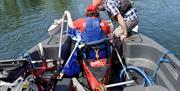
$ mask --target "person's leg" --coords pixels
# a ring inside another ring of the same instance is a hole
[[[132,31],[132,29],[136,27],[138,24],[138,18],[136,18],[133,20],[126,21],[126,23],[128,31],[128,35],[129,37],[132,33],[133,32],[139,32],[135,30],[136,31]],[[120,37],[123,33],[122,29],[119,25],[113,32],[113,35],[117,36],[115,37]]]
[[[127,26],[128,30],[128,33],[131,34],[133,27],[134,29],[138,24],[138,18],[136,18],[133,20],[126,21]],[[139,31],[132,31],[134,32],[138,32]]]

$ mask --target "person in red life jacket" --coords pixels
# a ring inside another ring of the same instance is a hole
[[[98,9],[102,11],[106,11],[111,19],[118,22],[120,26],[117,27],[113,33],[116,37],[120,37],[121,41],[125,38],[127,37],[128,33],[132,33],[131,30],[136,27],[136,26],[138,23],[138,19],[135,8],[132,7],[132,4],[130,0],[93,0],[93,5],[95,5]]]
[[[82,41],[86,43],[102,39],[111,35],[111,29],[107,22],[101,18],[99,12],[96,7],[92,5],[88,5],[86,9],[85,17],[84,18],[80,18],[74,21],[72,19],[71,15],[69,11],[67,11],[63,12],[67,15],[68,27],[69,25],[68,33],[71,37],[76,36],[78,34],[80,34]],[[89,59],[98,60],[106,57],[107,55],[105,54],[110,53],[104,50],[98,51],[96,51],[94,49],[89,51],[89,55],[88,57]],[[71,62],[73,61],[68,61],[70,62],[66,64],[62,70],[60,74],[60,79],[63,73],[64,74],[71,76],[75,75],[74,74],[74,72],[73,70],[79,66],[74,67],[70,65],[72,64]],[[89,65],[94,66],[104,66],[106,64],[103,60],[102,64],[101,62],[97,63],[93,63],[93,62]],[[70,59],[74,61],[73,63],[77,63],[79,62],[75,62],[77,59],[78,52],[77,51],[73,54],[77,56],[75,58],[75,56]],[[102,44],[103,49],[106,49],[104,44],[103,46]],[[77,72],[75,72],[76,75],[78,71]],[[100,65],[97,64],[101,63],[100,64]],[[69,68],[72,67],[74,68]],[[64,53],[66,53],[65,51]],[[69,66],[66,66],[67,65]]]
[[[87,42],[97,41],[98,40],[103,39],[109,35],[110,38],[111,34],[110,36],[111,31],[110,33],[110,28],[108,24],[108,22],[106,22],[101,18],[100,17],[99,11],[98,11],[96,7],[92,5],[88,5],[86,9],[85,18],[81,18],[76,20],[77,21],[72,22],[71,15],[68,11],[65,11],[66,15],[67,13],[68,20],[68,24],[70,28],[72,28],[69,33],[73,33],[74,34],[73,32],[77,33],[77,30],[80,34],[81,32],[82,41]],[[94,56],[98,56],[94,51],[94,49],[92,53],[92,51],[88,51],[90,52],[88,56],[89,56],[89,59],[98,59],[105,58],[105,54],[106,54],[104,50],[104,53],[100,53],[98,58]]]
[[[83,18],[82,18],[75,20],[73,23],[70,12],[69,11],[65,11],[65,14],[67,14],[68,24],[70,29],[69,34],[74,34],[75,36],[75,33],[80,32],[81,34],[82,39],[87,42],[98,40],[108,36],[109,33],[110,35],[110,28],[108,24],[108,22],[107,22],[101,18],[100,17],[99,11],[97,10],[95,6],[91,5],[87,6],[85,16],[87,17]],[[92,30],[96,30],[97,31],[92,31]]]

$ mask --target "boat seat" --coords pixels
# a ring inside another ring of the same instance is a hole
[[[141,85],[137,86],[132,86],[124,88],[124,90],[122,91],[170,91],[164,87],[163,87],[159,85],[151,86],[145,87]]]

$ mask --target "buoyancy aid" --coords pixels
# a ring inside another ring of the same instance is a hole
[[[105,37],[104,34],[103,30],[101,30],[100,23],[100,18],[98,17],[94,18],[88,17],[86,17],[86,21],[85,25],[86,23],[85,27],[85,31],[82,32],[81,35],[83,41],[86,42],[90,42],[102,39]]]
[[[82,38],[85,43],[88,43],[94,41],[100,40],[105,38],[104,31],[101,29],[100,24],[100,18],[96,18],[86,17],[86,24],[85,31],[81,33]],[[109,51],[108,53],[109,48],[106,43],[102,43],[98,44],[89,46],[91,47],[87,46],[86,47],[84,51],[86,54],[86,58],[89,59],[96,60],[96,61],[103,58],[107,58]]]

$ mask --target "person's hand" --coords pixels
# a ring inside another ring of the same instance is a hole
[[[113,33],[113,35],[115,35],[117,37],[121,37],[122,34],[123,36],[123,32],[119,30],[121,29],[116,29]]]
[[[66,11],[65,9],[64,14],[70,14],[70,13],[67,9]]]
[[[57,75],[57,79],[61,80],[64,75],[63,73],[60,73],[58,77]]]
[[[125,37],[126,39],[127,35],[128,34],[124,34],[120,36],[121,41],[123,41]]]

